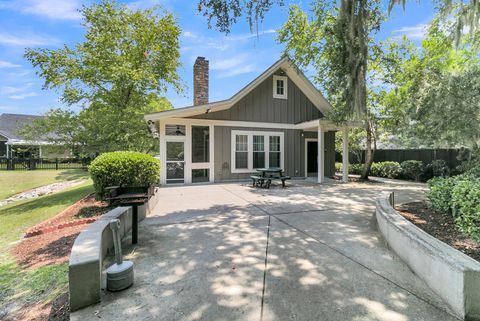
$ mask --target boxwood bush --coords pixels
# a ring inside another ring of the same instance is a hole
[[[103,199],[105,195],[105,187],[112,186],[146,186],[158,183],[159,179],[160,163],[157,159],[149,155],[137,152],[117,151],[102,154],[92,161],[88,169],[94,184],[94,187],[98,198]]]
[[[449,176],[450,172],[450,170],[448,166],[444,160],[434,160],[426,166],[425,167],[424,172],[422,176],[423,180],[428,180],[434,177],[440,177]]]
[[[451,199],[452,214],[454,215],[457,226],[461,229],[463,233],[471,237],[478,242],[480,241],[480,179],[471,177],[466,177],[463,179],[457,180],[452,192],[452,201]]]
[[[438,211],[445,213],[452,213],[452,191],[460,177],[456,176],[454,177],[435,177],[428,181],[428,185],[429,189],[427,192],[427,197],[430,201],[432,208]]]
[[[424,167],[422,162],[420,161],[412,160],[409,160],[405,161],[400,164],[401,168],[401,173],[403,178],[418,181],[420,181],[421,176],[424,170]]]
[[[455,219],[456,224],[462,232],[476,241],[480,243],[480,178],[467,174],[451,177],[439,177],[431,179],[428,183],[429,189],[427,196],[431,203],[432,208],[440,212],[452,214]]]
[[[384,162],[373,163],[371,167],[371,172],[369,173],[373,176],[383,177],[388,178],[396,178],[400,175],[401,171],[401,168],[399,162],[386,161]]]

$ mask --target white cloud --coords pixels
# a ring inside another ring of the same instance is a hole
[[[15,68],[20,67],[20,65],[14,64],[10,62],[6,61],[0,60],[0,68]]]
[[[26,92],[28,93],[24,93],[8,96],[8,98],[15,100],[22,100],[28,97],[31,97],[38,96],[38,94],[34,92]]]
[[[78,10],[81,6],[81,1],[77,0],[18,0],[16,1],[6,1],[0,2],[0,9],[11,9],[22,13],[45,17],[49,19],[60,20],[79,20],[81,16]]]
[[[420,40],[424,39],[427,33],[428,25],[426,24],[417,24],[417,25],[409,27],[404,27],[393,31],[394,34],[397,34],[396,38],[400,38],[404,35],[411,40]]]
[[[263,36],[276,33],[275,29],[270,29],[258,33],[236,34],[231,34],[227,36],[222,35],[217,37],[210,37],[201,35],[191,31],[186,31],[182,33],[183,42],[186,44],[184,50],[189,49],[195,48],[196,46],[200,46],[206,48],[223,51],[234,48],[237,48],[239,44],[251,39],[258,39]]]
[[[246,64],[248,65],[244,65],[233,68],[219,74],[217,78],[226,78],[235,76],[252,72],[257,71],[258,71],[258,67],[256,65],[252,64]]]
[[[57,45],[61,42],[57,38],[30,33],[23,33],[9,34],[4,32],[0,32],[0,45],[28,47],[33,46],[40,46]]]

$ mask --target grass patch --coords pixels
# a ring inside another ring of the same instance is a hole
[[[32,269],[22,269],[8,252],[12,242],[18,240],[25,231],[30,227],[52,217],[93,191],[92,181],[87,182],[78,186],[52,194],[29,200],[15,202],[0,208],[0,315],[0,319],[7,316],[14,318],[24,307],[39,303],[45,303],[53,300],[62,294],[68,292],[68,263],[44,266]]]
[[[70,170],[58,170],[60,171],[51,170],[15,171],[0,171],[0,185],[2,188],[0,191],[0,199],[4,199],[21,192],[29,190],[34,188],[59,182],[73,180],[81,178],[88,178],[89,176],[88,171],[72,169]]]
[[[2,262],[0,262],[0,311],[8,315],[12,315],[21,310],[23,306],[39,303],[46,303],[56,298],[67,291],[68,287],[68,264],[62,264],[45,266],[29,270],[23,270],[11,259],[4,257]]]
[[[20,238],[26,229],[56,215],[66,208],[93,191],[92,184],[90,180],[88,182],[76,187],[30,200],[19,201],[0,207],[0,250],[3,245],[8,244]]]

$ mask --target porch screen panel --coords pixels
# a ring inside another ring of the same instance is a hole
[[[253,168],[264,168],[265,166],[265,141],[264,143],[265,138],[264,136],[254,135],[253,138]]]
[[[192,163],[207,163],[210,161],[209,158],[210,152],[209,147],[210,143],[210,135],[208,126],[192,126]]]
[[[281,163],[280,161],[281,157],[280,140],[280,136],[269,136],[269,167],[280,167]]]
[[[236,135],[235,142],[235,168],[238,169],[248,169],[248,135]]]

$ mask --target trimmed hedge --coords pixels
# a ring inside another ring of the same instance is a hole
[[[480,242],[480,178],[469,175],[461,175],[452,177],[439,177],[431,179],[428,183],[429,189],[427,196],[431,203],[432,208],[440,212],[452,214],[455,219],[456,224],[463,233],[473,238],[475,241]]]
[[[401,167],[399,163],[390,161],[384,161],[386,162],[382,162],[374,163],[372,164],[370,173],[373,177],[374,176],[389,178],[398,178],[401,172]]]
[[[160,176],[160,162],[152,156],[138,152],[119,151],[106,153],[99,156],[92,162],[88,168],[93,181],[95,190],[98,198],[103,198],[105,193],[105,188],[109,186],[146,186],[158,183]]]
[[[456,222],[457,226],[461,229],[463,233],[472,237],[475,241],[480,242],[480,179],[476,178],[467,177],[464,179],[458,180],[452,192],[451,210]]]
[[[408,160],[401,163],[401,169],[402,177],[412,180],[419,181],[422,175],[424,170],[424,166],[422,162],[420,161],[412,160]]]
[[[426,166],[425,167],[424,172],[422,176],[423,180],[429,181],[428,180],[434,177],[442,177],[449,176],[450,172],[450,170],[448,166],[444,160],[434,160]]]

